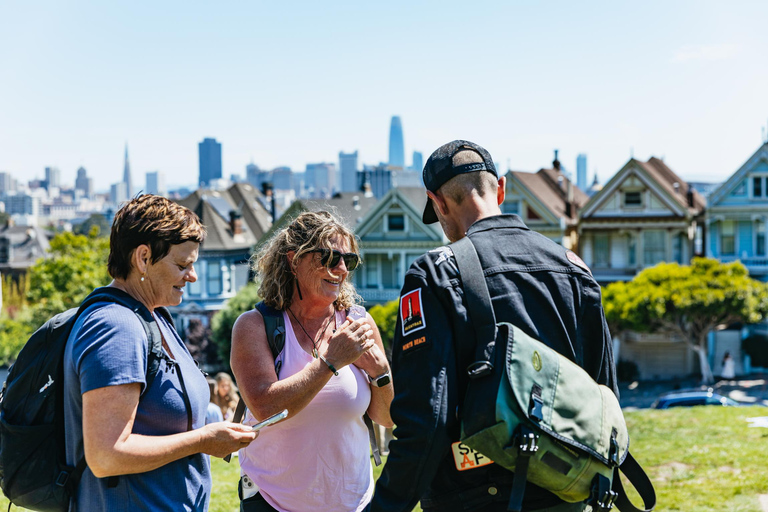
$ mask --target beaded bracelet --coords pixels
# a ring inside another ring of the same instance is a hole
[[[319,357],[328,367],[333,373],[336,376],[340,375],[338,373],[338,372],[334,366],[330,363],[321,355]]]

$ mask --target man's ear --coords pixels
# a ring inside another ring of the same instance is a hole
[[[138,271],[139,275],[144,275],[147,271],[149,265],[151,261],[151,248],[146,244],[140,244],[134,251],[132,257],[134,267]]]
[[[499,206],[503,203],[505,198],[506,184],[506,176],[502,176],[498,181],[497,194],[497,203]]]
[[[427,190],[428,197],[432,200],[433,206],[441,216],[446,217],[449,210],[448,205],[444,197],[438,192],[432,192]]]

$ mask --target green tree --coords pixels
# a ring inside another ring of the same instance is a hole
[[[225,306],[214,315],[211,322],[212,337],[218,348],[218,353],[221,360],[228,369],[229,365],[231,347],[232,327],[239,316],[243,313],[253,308],[258,301],[259,303],[258,288],[254,283],[250,283],[238,291],[236,295],[228,300]]]
[[[768,312],[768,285],[750,278],[746,269],[740,262],[725,264],[711,258],[695,258],[689,266],[682,266],[675,263],[661,263],[638,274],[632,281],[612,283],[604,289],[603,298],[606,319],[615,336],[626,330],[642,332],[664,332],[681,336],[692,350],[698,354],[704,384],[714,381],[708,360],[707,345],[708,333],[719,325],[738,322],[751,323],[759,322]]]
[[[90,234],[94,226],[98,229],[97,236],[104,237],[108,237],[110,233],[110,226],[105,216],[99,213],[93,213],[83,222],[72,229],[77,234],[86,235]]]
[[[32,307],[31,323],[38,326],[52,316],[69,308],[76,306],[95,288],[109,284],[111,279],[107,271],[107,260],[109,252],[109,239],[98,236],[98,229],[94,225],[88,236],[65,232],[57,234],[50,242],[49,257],[39,260],[29,271],[29,288],[27,294],[27,301]]]
[[[370,308],[369,312],[380,332],[384,346],[388,355],[391,354],[396,325],[399,306],[399,300],[397,299],[387,303],[374,306]]]

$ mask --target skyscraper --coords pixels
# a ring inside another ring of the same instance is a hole
[[[577,187],[583,191],[587,191],[587,155],[582,153],[577,156],[576,167]]]
[[[60,170],[55,167],[45,167],[45,174],[46,188],[49,190],[53,188],[60,188]]]
[[[123,183],[125,183],[125,192],[127,197],[131,199],[133,192],[133,188],[129,161],[127,144],[126,142],[125,149],[124,174],[123,179]]]
[[[356,151],[352,153],[339,152],[339,164],[341,176],[341,192],[352,192],[358,190],[358,152]]]
[[[413,170],[417,172],[421,175],[423,168],[423,157],[422,153],[418,151],[414,151],[412,159],[412,166]]]
[[[160,171],[156,171],[152,172],[146,172],[146,192],[150,194],[154,194],[164,196],[167,194],[167,191],[165,183],[165,178],[164,174]]]
[[[198,144],[199,148],[199,186],[206,186],[210,184],[212,180],[222,178],[222,159],[221,144],[216,141],[215,138],[206,138]]]
[[[389,143],[389,166],[402,168],[405,166],[404,143],[403,133],[401,120],[399,116],[393,116],[391,120]]]
[[[306,186],[312,190],[312,197],[330,197],[337,188],[335,183],[336,171],[336,166],[332,163],[318,163],[314,164],[306,164],[305,176]]]
[[[75,183],[75,189],[81,192],[83,197],[91,198],[93,194],[93,179],[88,177],[85,168],[81,166],[77,171],[77,175]]]

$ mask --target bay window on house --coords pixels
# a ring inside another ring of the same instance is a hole
[[[726,256],[731,255],[735,255],[735,221],[723,221],[721,224],[721,232],[720,236],[721,248],[721,254]]]
[[[643,262],[644,266],[652,266],[665,260],[666,258],[666,231],[662,230],[647,230],[643,232],[643,254],[644,252]]]
[[[601,267],[605,268],[610,266],[610,239],[608,234],[604,233],[599,233],[594,235],[594,258],[593,265],[596,267]]]
[[[636,267],[636,240],[635,235],[631,234],[627,234],[627,265],[630,267]]]
[[[222,280],[221,263],[217,260],[209,262],[207,270],[207,287],[209,295],[218,295],[222,293]]]
[[[755,230],[756,234],[755,239],[755,256],[766,256],[766,249],[765,238],[766,226],[764,220],[755,220]]]

